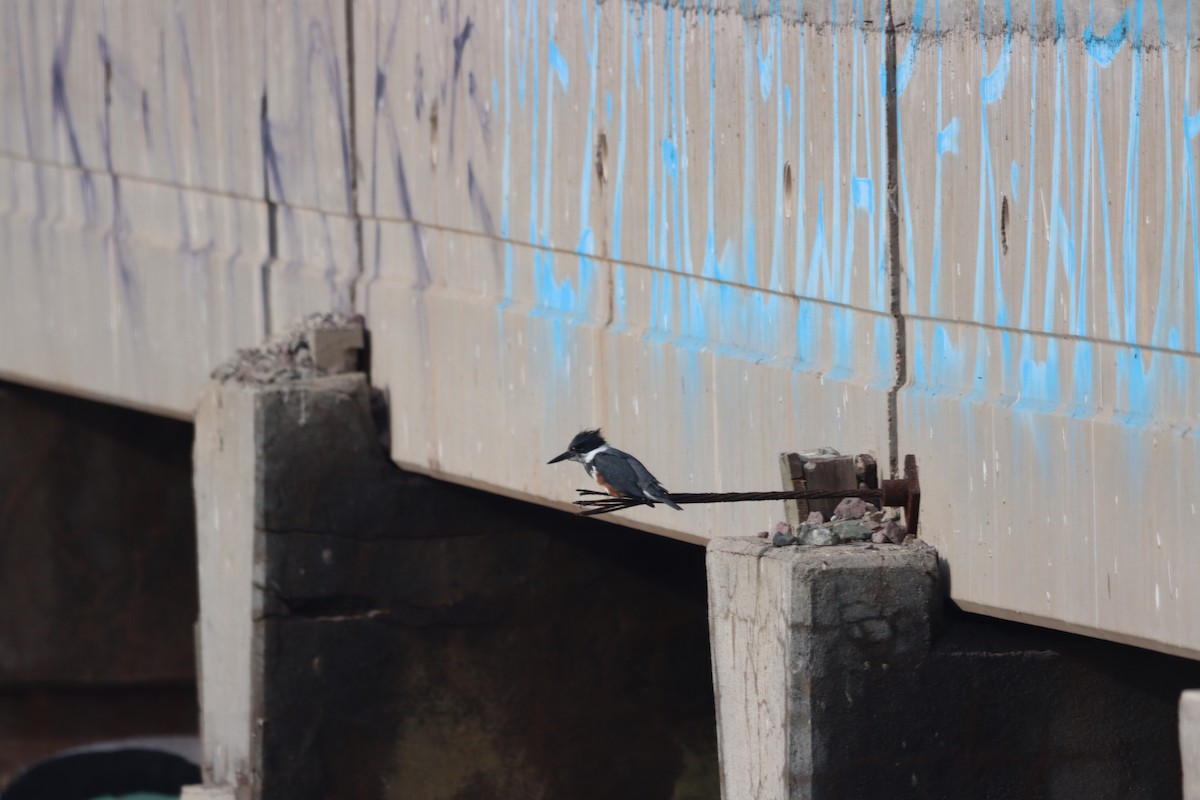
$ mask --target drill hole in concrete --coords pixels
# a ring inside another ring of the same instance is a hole
[[[598,134],[595,152],[594,163],[596,175],[602,187],[606,181],[606,166],[608,150],[606,133],[602,131]]]
[[[783,170],[784,208],[784,213],[786,218],[790,218],[792,211],[792,195],[793,187],[792,168],[790,162],[785,162]]]

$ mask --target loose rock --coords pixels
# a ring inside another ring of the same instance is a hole
[[[871,538],[874,529],[870,523],[859,520],[843,520],[831,524],[830,527],[838,536],[843,541],[864,541]]]
[[[893,520],[888,520],[885,524],[881,532],[887,541],[896,544],[903,544],[907,532]]]
[[[833,515],[834,518],[842,520],[855,520],[860,519],[868,512],[867,505],[864,499],[857,497],[846,497],[841,500],[835,508]]]
[[[815,527],[810,531],[809,540],[809,544],[817,546],[826,546],[840,543],[842,541],[836,532],[824,527]]]

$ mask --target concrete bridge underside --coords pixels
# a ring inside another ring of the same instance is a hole
[[[922,534],[944,558],[953,599],[968,609],[1200,657],[1200,540],[1194,487],[1200,482],[1200,207],[1195,169],[1200,121],[1191,2],[988,5],[970,3],[562,2],[467,0],[453,4],[312,0],[160,4],[3,1],[0,14],[0,376],[187,418],[212,367],[314,309],[363,313],[369,326],[372,380],[390,399],[392,459],[409,469],[564,508],[584,478],[578,470],[543,466],[580,427],[600,425],[678,492],[777,489],[777,452],[824,445],[889,461],[914,452],[923,470]],[[772,505],[626,513],[621,522],[690,541],[761,530],[780,515]]]

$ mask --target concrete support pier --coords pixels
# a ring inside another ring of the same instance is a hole
[[[937,552],[925,545],[772,546],[760,538],[713,539],[707,551],[710,628],[722,791],[724,798],[890,798],[1010,798],[1145,800],[1180,796],[1180,756],[1187,800],[1200,800],[1200,692],[1179,692],[1196,684],[1196,663],[1095,640],[967,615],[946,603]]]
[[[227,788],[240,800],[261,796],[266,707],[271,694],[263,683],[270,615],[278,612],[286,552],[272,546],[273,534],[325,530],[330,523],[314,510],[330,508],[325,492],[335,488],[319,479],[331,469],[372,461],[360,457],[372,440],[366,381],[362,374],[345,374],[278,384],[211,383],[200,400],[196,420],[195,492],[198,513],[199,575],[201,614],[198,628],[202,744],[206,786]]]
[[[942,603],[935,551],[924,546],[844,545],[825,547],[774,547],[760,538],[723,538],[710,542],[707,558],[714,683],[717,705],[723,798],[829,798],[883,796],[890,765],[916,744],[905,738],[910,699],[918,693],[919,668],[928,657],[936,614]]]
[[[190,789],[187,797],[256,800],[506,797],[715,797],[717,789],[715,732],[708,654],[703,551],[693,546],[406,473],[389,461],[365,374],[323,375],[306,361],[328,331],[321,329],[242,355],[208,385],[196,413],[195,456],[201,614],[198,628],[204,786]]]

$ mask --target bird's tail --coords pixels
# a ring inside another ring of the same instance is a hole
[[[660,486],[656,486],[646,492],[647,498],[653,501],[662,503],[676,510],[684,510],[676,502],[672,500],[668,492]]]

